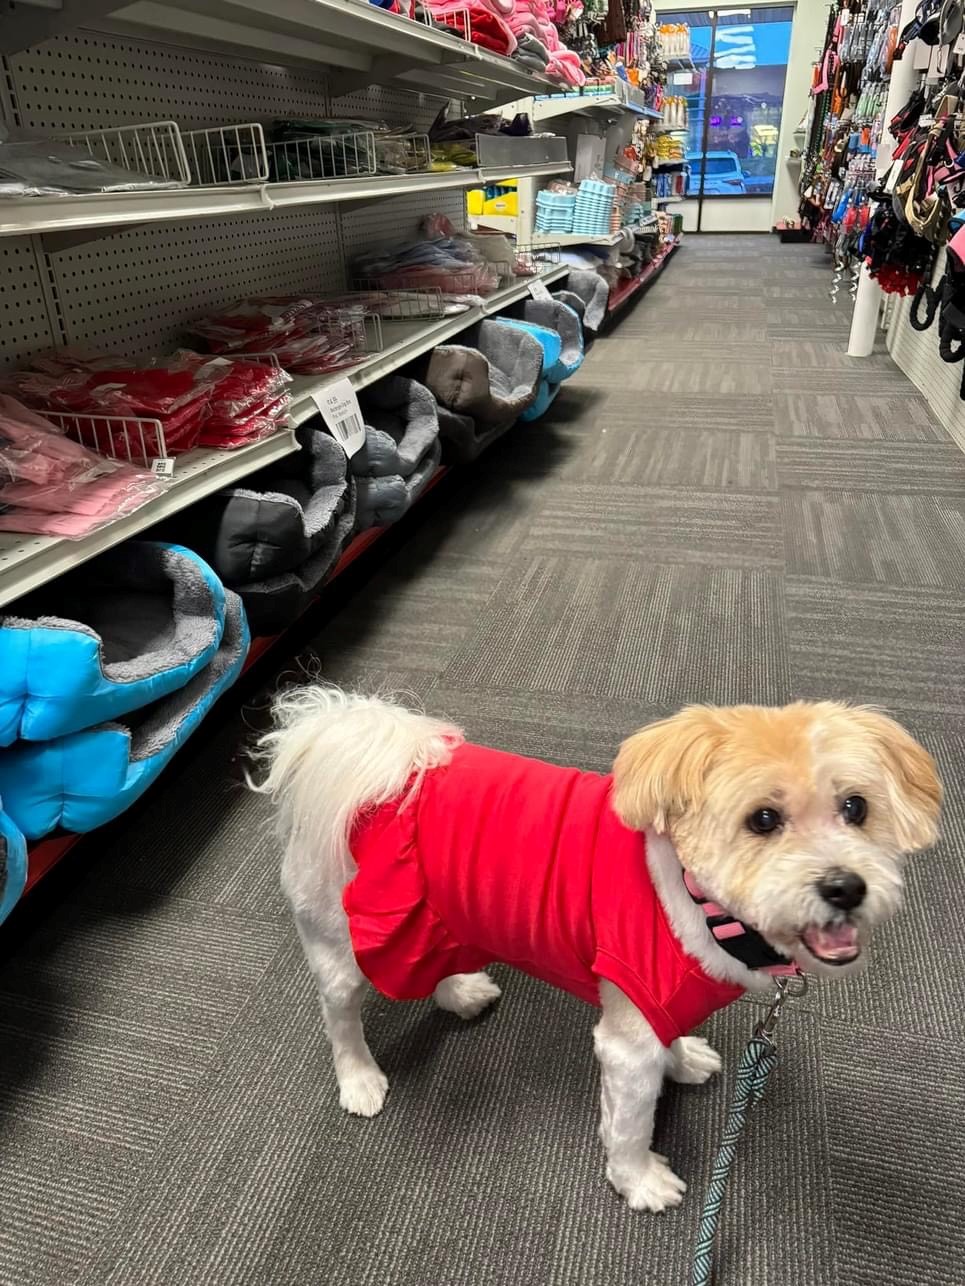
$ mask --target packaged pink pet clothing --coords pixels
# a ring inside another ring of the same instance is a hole
[[[78,539],[131,512],[162,492],[165,485],[146,471],[99,456],[65,436],[57,427],[13,398],[0,393],[0,531],[53,535]]]

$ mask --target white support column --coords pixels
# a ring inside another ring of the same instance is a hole
[[[871,277],[866,266],[862,264],[849,338],[848,355],[855,357],[868,357],[873,351],[882,294],[877,284]],[[909,98],[919,73],[914,70],[914,52],[918,43],[912,41],[901,60],[894,63],[890,80],[884,118],[885,127],[876,158],[876,171],[879,179],[886,175],[891,166],[894,141],[887,129],[887,124]],[[899,31],[913,18],[918,0],[902,0],[899,22]]]

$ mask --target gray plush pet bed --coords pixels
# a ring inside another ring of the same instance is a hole
[[[433,351],[425,365],[424,381],[440,405],[461,415],[470,416],[481,426],[509,426],[535,398],[542,371],[543,351],[539,341],[519,330],[489,318],[467,332],[465,344],[440,346]]]
[[[344,509],[348,490],[347,463],[343,449],[326,431],[307,424],[296,430],[301,450],[255,473],[243,487],[231,488],[199,501],[165,524],[163,533],[182,541],[205,557],[226,584],[236,587],[271,578],[298,567],[327,545]]]
[[[567,280],[567,289],[557,294],[557,298],[572,307],[576,307],[582,318],[584,328],[594,332],[598,331],[605,318],[609,293],[609,285],[596,271],[574,269],[569,272]],[[582,312],[568,296],[574,295],[582,305]]]
[[[357,485],[357,530],[386,525],[399,519],[425,487],[440,463],[441,453],[436,402],[429,390],[416,380],[394,375],[363,391],[358,397],[366,425],[366,444],[350,459],[350,468]]]
[[[442,462],[447,465],[471,463],[495,440],[505,434],[515,421],[515,417],[508,419],[504,422],[487,425],[479,424],[470,416],[460,414],[440,405],[438,411],[440,438],[442,449]]]
[[[548,328],[559,334],[562,344],[558,372],[546,372],[546,377],[552,382],[568,377],[577,370],[582,363],[584,355],[583,332],[581,317],[560,298],[551,299],[529,299],[524,302],[522,312],[524,320],[530,323]]]
[[[343,510],[332,527],[324,545],[299,567],[274,577],[236,587],[244,605],[252,635],[274,635],[285,629],[303,612],[352,537],[356,524],[356,482],[351,478],[345,494]]]

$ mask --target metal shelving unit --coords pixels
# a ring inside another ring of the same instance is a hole
[[[13,12],[5,14],[0,33],[0,53],[15,53],[59,33],[85,28],[139,38],[163,39],[229,55],[281,61],[291,65],[338,67],[335,90],[344,93],[371,84],[389,85],[456,98],[471,98],[493,106],[524,95],[552,92],[555,83],[498,54],[491,53],[448,33],[357,0],[253,0],[139,0],[131,5],[122,0],[19,0]]]
[[[496,174],[478,169],[396,176],[374,176],[311,181],[194,187],[156,191],[101,193],[15,199],[0,201],[0,236],[18,236],[40,233],[72,232],[83,229],[111,228],[235,215],[351,201],[384,199],[478,187],[503,179],[546,177],[571,170],[570,165],[549,163]]]
[[[76,541],[31,535],[0,534],[0,607],[216,491],[233,484],[267,464],[298,449],[292,430],[285,430],[268,439],[236,450],[197,449],[177,458],[175,472],[163,494],[129,515],[82,539]],[[295,377],[291,423],[297,426],[317,413],[313,397],[334,380],[347,374],[357,389],[367,386],[484,318],[495,314],[527,295],[534,277],[524,277],[496,292],[483,305],[438,321],[384,322],[385,348],[348,372],[322,378]],[[567,268],[555,265],[540,274],[539,279],[546,285],[566,275]]]

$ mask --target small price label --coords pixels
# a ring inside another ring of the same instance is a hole
[[[170,478],[173,477],[175,468],[175,460],[171,457],[162,457],[151,460],[151,472],[157,476]]]
[[[544,282],[538,279],[534,279],[529,284],[529,291],[531,296],[534,300],[547,301],[552,300],[552,295]]]
[[[953,48],[953,54],[958,56],[965,55],[965,30],[958,37]]]
[[[902,165],[902,163],[900,159],[893,162],[890,168],[885,184],[885,191],[893,194]]]
[[[348,457],[354,456],[365,444],[365,427],[357,396],[348,378],[344,377],[327,386],[322,392],[312,394],[312,400],[330,432],[343,448]]]

